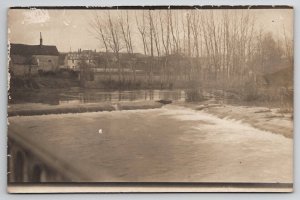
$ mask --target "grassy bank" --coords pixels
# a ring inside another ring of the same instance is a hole
[[[227,104],[239,106],[246,106],[274,108],[280,108],[281,112],[289,113],[293,113],[293,89],[284,87],[264,87],[253,89],[255,88],[249,89],[245,87],[219,88],[208,88],[192,89],[186,90],[186,101],[190,103],[201,103],[209,100],[215,103],[223,104]]]
[[[74,74],[64,73],[62,72],[57,74],[45,74],[27,77],[20,77],[12,76],[10,80],[9,103],[39,103],[58,104],[59,98],[58,93],[68,90],[73,87],[79,87],[79,83]]]

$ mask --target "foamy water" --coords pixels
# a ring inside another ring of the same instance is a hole
[[[293,140],[280,135],[260,130],[236,120],[221,119],[202,111],[196,111],[186,108],[171,105],[158,109],[103,112],[17,117],[10,117],[9,120],[12,126],[16,124],[21,127],[24,135],[36,143],[37,147],[46,149],[60,161],[70,163],[76,170],[85,173],[89,181],[163,181],[186,182],[190,181],[201,182],[239,182],[292,183]]]

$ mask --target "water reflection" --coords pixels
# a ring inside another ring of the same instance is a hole
[[[60,96],[59,104],[72,104],[85,103],[108,102],[128,101],[149,100],[158,100],[165,99],[177,101],[185,101],[186,97],[184,90],[136,90],[134,91],[108,91],[110,92],[102,91],[97,91],[77,92],[73,92],[61,93]]]

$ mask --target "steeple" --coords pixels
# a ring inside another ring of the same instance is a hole
[[[40,33],[40,46],[44,45],[43,44],[43,41],[41,31]]]

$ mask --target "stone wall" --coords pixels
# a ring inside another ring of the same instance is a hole
[[[56,170],[50,165],[42,159],[35,155],[34,149],[29,149],[24,146],[13,139],[9,138],[8,143],[8,167],[8,178],[7,176],[8,183],[16,183],[29,182],[33,183],[42,182],[52,182],[67,181],[68,179],[63,176],[60,172]]]

